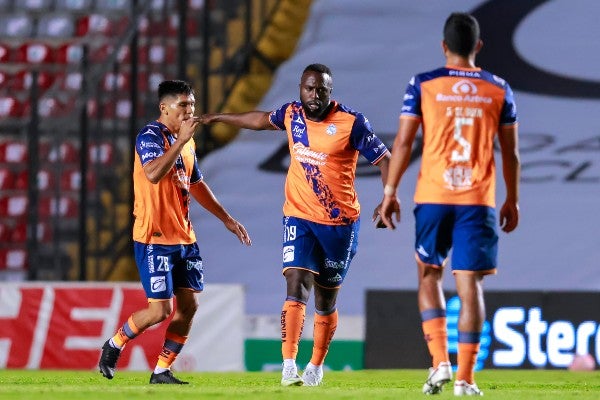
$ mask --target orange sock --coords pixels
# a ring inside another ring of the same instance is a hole
[[[119,348],[123,348],[127,342],[133,339],[137,336],[142,333],[137,326],[133,323],[132,315],[129,318],[117,332],[112,338],[112,340]]]
[[[305,318],[306,305],[297,301],[285,300],[281,314],[281,325],[282,353],[283,359],[294,359],[295,361],[298,351],[298,346],[302,332]]]
[[[181,336],[171,332],[167,331],[165,337],[165,341],[162,349],[158,357],[157,367],[169,369],[182,349],[182,348],[187,340],[188,336]]]
[[[442,317],[437,317],[427,320],[423,320],[422,325],[425,340],[432,358],[432,364],[434,368],[438,366],[440,362],[449,362],[448,345],[448,336],[446,324],[446,316]]]
[[[320,315],[315,312],[314,319],[314,342],[312,356],[310,362],[314,365],[318,366],[323,364],[329,348],[330,343],[335,333],[338,321],[338,314],[337,309],[332,313],[327,315]]]
[[[456,374],[456,380],[463,380],[470,384],[474,383],[474,370],[480,346],[480,343],[468,343],[458,342],[458,351],[457,360],[458,368]]]

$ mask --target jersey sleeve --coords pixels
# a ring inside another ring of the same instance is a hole
[[[505,89],[505,96],[500,118],[500,125],[512,125],[517,123],[517,111],[513,93],[511,87],[506,82]]]
[[[381,158],[385,156],[388,152],[388,150],[384,143],[376,136],[367,118],[362,113],[357,113],[352,128],[350,139],[353,147],[361,154],[372,164],[377,164]]]
[[[135,149],[138,154],[143,167],[150,162],[163,155],[165,151],[164,139],[158,130],[154,130],[151,126],[146,126],[138,135],[136,138],[136,142]]]
[[[417,76],[413,76],[410,80],[407,86],[403,99],[403,104],[401,110],[401,116],[406,116],[420,119],[422,115],[421,104],[421,97],[420,80]]]
[[[286,130],[285,123],[285,119],[286,113],[291,103],[286,103],[278,109],[271,112],[269,116],[269,120],[271,124],[275,127],[280,130]]]
[[[191,170],[190,184],[194,184],[199,182],[203,180],[203,175],[199,167],[199,165],[196,154],[196,150],[195,141],[193,145],[194,155],[194,161],[192,171]]]

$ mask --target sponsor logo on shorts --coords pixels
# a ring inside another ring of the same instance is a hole
[[[417,252],[423,256],[425,257],[429,257],[429,255],[425,249],[424,249],[423,245],[419,245],[418,249],[417,247]]]
[[[295,247],[293,246],[284,246],[283,249],[283,262],[285,263],[294,261],[295,256],[294,251],[295,253]]]
[[[202,260],[197,260],[193,261],[191,260],[187,260],[186,263],[188,272],[189,270],[195,269],[199,271],[203,271],[203,265]]]
[[[150,281],[151,285],[151,292],[155,293],[159,292],[163,292],[166,291],[166,281],[165,277],[151,277]]]
[[[334,283],[341,282],[342,280],[342,278],[340,274],[339,273],[334,276],[328,279],[328,281]]]
[[[345,269],[346,265],[347,264],[343,261],[336,261],[325,258],[325,268],[340,269]]]

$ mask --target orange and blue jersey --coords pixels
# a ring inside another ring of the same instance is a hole
[[[190,186],[201,181],[203,177],[199,169],[195,151],[195,143],[191,138],[183,148],[172,169],[156,184],[151,183],[146,176],[143,167],[162,155],[176,139],[164,124],[156,121],[148,124],[139,132],[136,138],[133,178],[134,192],[134,218],[133,237],[134,241],[146,244],[156,244],[167,245],[190,244],[196,242],[196,237],[189,217],[190,195]]]
[[[434,203],[438,204],[495,206],[495,182],[494,139],[501,126],[517,124],[517,113],[512,91],[507,82],[487,71],[478,68],[468,69],[444,67],[417,75],[411,78],[404,97],[401,118],[415,118],[421,120],[423,136],[423,154],[414,199],[415,203]]]
[[[337,225],[348,224],[359,219],[360,207],[354,185],[358,155],[362,154],[371,164],[376,165],[388,152],[387,148],[374,133],[368,120],[364,115],[336,102],[332,102],[332,106],[327,116],[321,121],[312,121],[306,118],[300,102],[290,102],[271,112],[269,118],[272,125],[278,129],[287,131],[290,155],[290,162],[285,187],[285,199],[283,210],[284,216],[292,216],[327,225]]]

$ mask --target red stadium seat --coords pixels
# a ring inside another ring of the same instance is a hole
[[[17,48],[15,55],[15,61],[17,62],[33,64],[52,63],[53,61],[53,52],[49,45],[41,43],[26,43]]]
[[[37,179],[38,189],[41,190],[48,190],[53,186],[54,182],[54,177],[51,171],[44,169],[38,171]],[[16,174],[14,186],[16,190],[26,190],[29,186],[29,170],[23,170]]]
[[[6,168],[0,168],[0,190],[9,190],[14,189],[15,181],[15,175],[10,169]]]
[[[15,73],[12,80],[11,88],[18,90],[30,90],[32,83],[32,73],[28,70],[22,70]],[[38,74],[38,78],[37,80],[38,86],[42,91],[46,90],[53,84],[55,77],[50,73],[46,71],[40,71]]]
[[[16,224],[10,235],[10,240],[15,243],[25,243],[27,240],[27,233],[28,223],[25,219]],[[37,229],[37,241],[45,243],[51,241],[52,237],[52,232],[50,227],[48,223],[44,222],[38,222]]]
[[[5,217],[21,217],[26,215],[28,202],[26,195],[18,195],[16,196],[9,196],[0,198],[0,216]]]
[[[5,243],[9,242],[11,238],[12,233],[10,227],[6,224],[0,221],[0,242]]]
[[[110,34],[113,27],[111,22],[107,16],[100,14],[92,14],[90,15],[86,15],[82,17],[78,20],[76,30],[77,36],[96,35],[105,35]]]
[[[21,163],[27,161],[27,146],[25,142],[19,141],[4,141],[0,143],[0,162],[9,163]],[[0,103],[1,105],[1,98]]]
[[[11,57],[11,49],[8,45],[0,43],[0,62],[5,63],[9,61]]]
[[[114,158],[114,146],[110,143],[101,143],[97,144],[92,144],[89,149],[89,161],[94,164],[108,165],[112,163]]]
[[[81,72],[73,71],[75,72],[70,72],[58,75],[56,79],[60,82],[59,86],[62,90],[69,91],[77,91],[81,90],[83,79]]]
[[[12,269],[16,270],[23,269],[27,268],[27,255],[24,249],[11,248],[9,249],[4,248],[0,250],[0,269]]]
[[[17,98],[10,96],[2,96],[0,99],[0,118],[17,118],[23,116],[23,105]]]
[[[50,217],[55,216],[66,218],[71,218],[76,217],[78,213],[77,202],[72,198],[67,196],[63,196],[58,199],[53,197],[40,199],[39,210],[39,214],[41,218],[46,218]]]
[[[58,46],[55,51],[55,61],[59,63],[68,64],[77,64],[81,62],[83,55],[83,45],[76,43],[65,43]]]
[[[80,190],[81,186],[81,172],[78,170],[69,170],[63,172],[61,178],[61,189],[67,191],[76,191]],[[96,190],[96,178],[94,173],[88,171],[87,188],[89,190]]]
[[[47,158],[50,162],[73,163],[79,161],[79,150],[72,142],[66,141],[57,146],[52,146],[48,149],[48,153]]]

